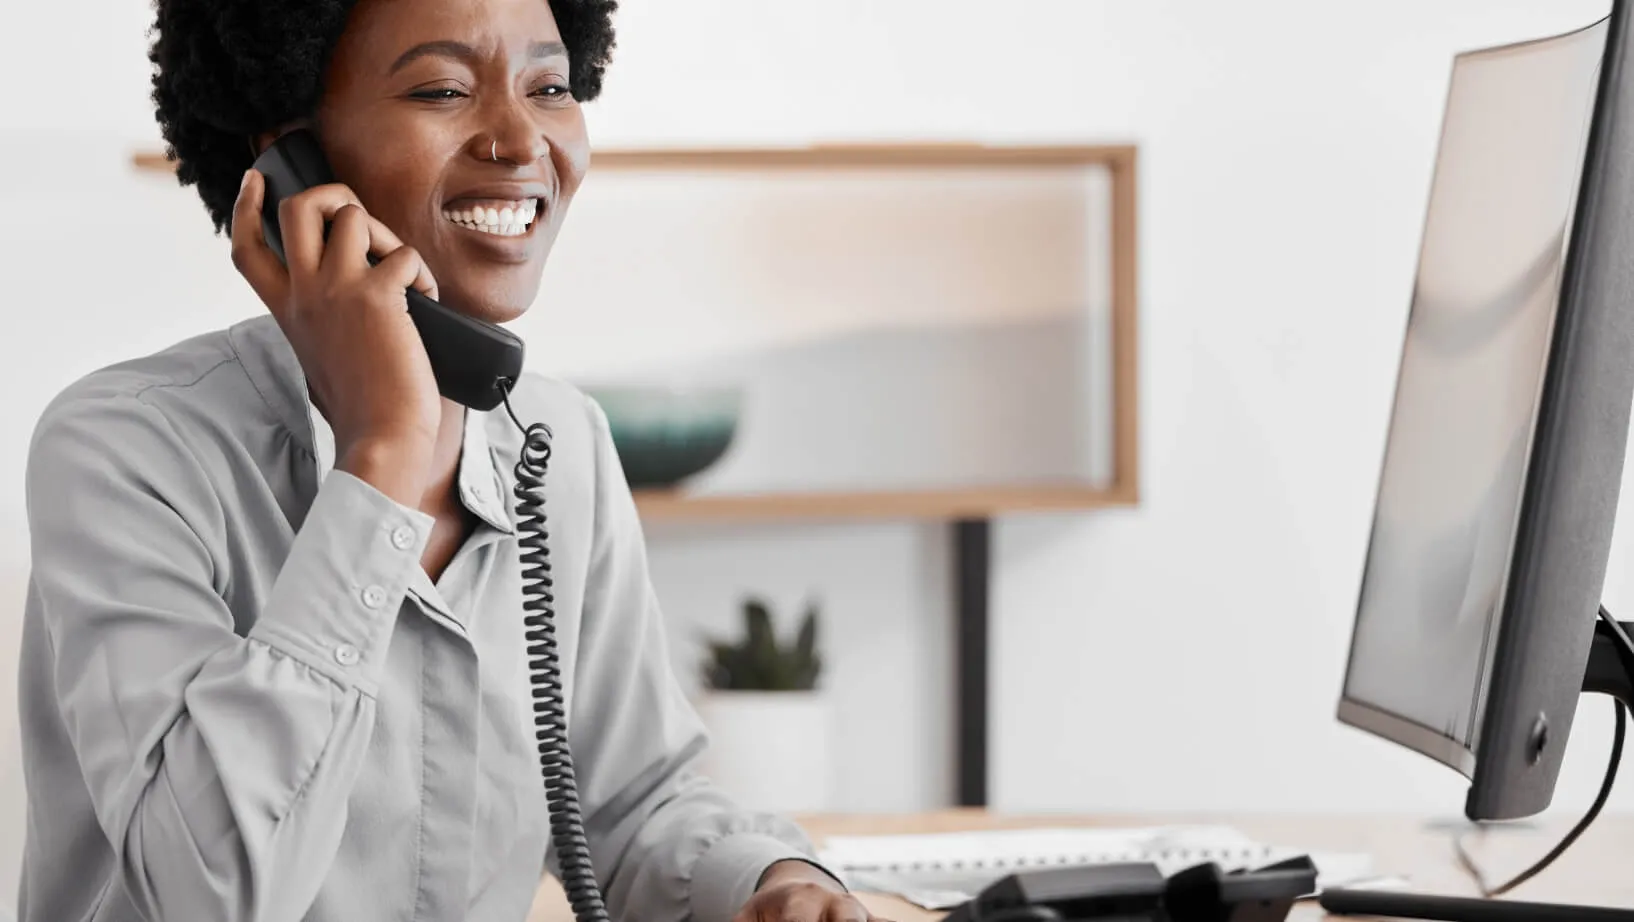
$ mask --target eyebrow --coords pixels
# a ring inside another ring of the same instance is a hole
[[[468,62],[478,58],[478,52],[470,45],[454,40],[438,40],[417,44],[401,54],[390,67],[389,72],[393,74],[418,58],[433,56],[452,58]],[[529,59],[540,59],[567,55],[567,48],[562,41],[543,41],[531,43],[528,48]]]

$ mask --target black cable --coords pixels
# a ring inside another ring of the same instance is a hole
[[[1485,897],[1495,897],[1509,892],[1542,872],[1570,848],[1597,818],[1608,800],[1616,779],[1626,735],[1627,706],[1621,699],[1613,699],[1615,718],[1614,738],[1606,772],[1596,799],[1583,817],[1562,840],[1539,861],[1507,882],[1496,887],[1489,886],[1483,874],[1464,846],[1462,836],[1455,840],[1457,860],[1474,879]],[[1634,681],[1634,643],[1605,607],[1601,605],[1598,615],[1618,640],[1620,657],[1630,679]]]
[[[524,438],[515,473],[521,551],[524,619],[536,736],[549,811],[552,836],[561,871],[561,883],[578,922],[609,922],[609,916],[593,868],[578,797],[575,771],[568,744],[562,677],[555,633],[551,571],[546,524],[544,483],[551,452],[551,430],[541,422],[523,426],[510,403],[511,382],[505,382],[504,406]]]
[[[1597,615],[1607,626],[1612,635],[1617,639],[1620,656],[1631,683],[1634,683],[1634,642],[1624,630],[1620,623],[1602,604]]]
[[[997,909],[976,915],[977,922],[1061,922],[1062,916],[1059,911],[1049,905],[1035,904],[1028,904]]]
[[[1618,699],[1614,704],[1616,721],[1614,739],[1608,766],[1598,795],[1588,811],[1566,836],[1539,861],[1507,882],[1495,887],[1489,885],[1485,877],[1466,849],[1462,836],[1455,840],[1458,861],[1475,880],[1484,897],[1493,897],[1505,894],[1541,873],[1573,845],[1598,816],[1608,799],[1615,780],[1624,742],[1626,729],[1625,705]]]

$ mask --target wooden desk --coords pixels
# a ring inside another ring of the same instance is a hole
[[[799,817],[801,823],[819,843],[827,835],[915,833],[1030,826],[1146,826],[1170,823],[1217,823],[1231,825],[1259,841],[1320,851],[1367,852],[1380,872],[1408,877],[1415,889],[1451,895],[1476,895],[1477,889],[1458,864],[1453,847],[1454,828],[1407,817],[1219,816],[997,816],[982,811],[952,810],[928,814]],[[1546,871],[1508,895],[1516,900],[1591,903],[1619,907],[1634,907],[1634,876],[1626,872],[1634,856],[1634,815],[1602,815],[1580,840]],[[1575,822],[1573,816],[1494,830],[1467,840],[1472,854],[1493,882],[1513,876],[1543,856]],[[858,894],[874,913],[895,922],[933,922],[938,916],[888,895]],[[546,882],[528,922],[571,922],[571,915],[555,882]],[[1329,917],[1313,901],[1297,906],[1289,922],[1311,922]]]

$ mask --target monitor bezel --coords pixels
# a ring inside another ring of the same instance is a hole
[[[1450,767],[1468,778],[1472,778],[1475,768],[1475,756],[1472,750],[1457,740],[1417,722],[1345,695],[1341,698],[1337,716],[1342,723],[1390,741]]]
[[[1465,815],[1472,820],[1510,820],[1537,815],[1550,806],[1581,695],[1610,556],[1626,451],[1631,402],[1634,398],[1634,310],[1634,269],[1627,255],[1634,252],[1634,91],[1625,68],[1631,40],[1626,0],[1615,0],[1610,14],[1595,23],[1609,21],[1566,256],[1502,614],[1492,658]]]
[[[1606,39],[1561,274],[1561,284],[1531,436],[1516,531],[1497,623],[1489,633],[1479,689],[1484,701],[1473,745],[1350,695],[1356,652],[1353,633],[1337,715],[1339,722],[1404,747],[1456,771],[1471,781],[1464,812],[1471,819],[1512,819],[1541,813],[1551,800],[1579,696],[1607,564],[1634,383],[1634,324],[1615,315],[1604,287],[1618,274],[1608,240],[1634,253],[1634,222],[1608,215],[1601,199],[1609,195],[1634,207],[1634,181],[1626,167],[1612,180],[1606,170],[1607,160],[1620,154],[1634,164],[1634,138],[1628,137],[1634,92],[1624,86],[1623,63],[1627,56],[1626,0],[1614,0],[1611,12],[1582,27],[1551,36],[1465,52],[1454,60],[1497,54],[1568,37],[1606,25]],[[1620,358],[1605,346],[1607,335],[1631,342]],[[1543,747],[1534,746],[1539,719],[1548,729]],[[1399,378],[1392,400],[1392,415],[1401,398]],[[1634,272],[1629,274],[1624,290],[1634,290]],[[1383,485],[1382,465],[1375,496]]]

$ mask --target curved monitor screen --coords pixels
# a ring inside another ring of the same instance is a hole
[[[1453,69],[1386,447],[1339,718],[1470,773],[1483,709],[1483,693],[1506,584],[1523,487],[1607,26],[1605,21],[1564,36],[1459,55]]]

